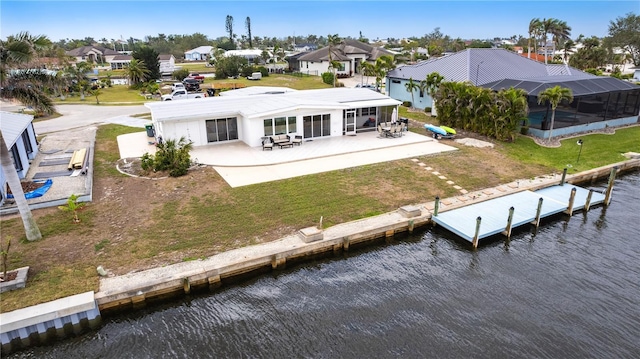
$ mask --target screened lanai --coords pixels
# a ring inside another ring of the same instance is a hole
[[[523,79],[505,79],[482,85],[496,91],[512,87],[522,89],[527,92],[527,96],[529,107],[529,130],[532,135],[540,137],[547,137],[550,127],[551,109],[548,103],[538,104],[538,95],[546,89],[558,86],[571,89],[574,97],[573,102],[569,103],[565,101],[557,107],[553,129],[553,136],[559,136],[600,129],[610,126],[618,126],[638,122],[638,117],[640,106],[640,86],[611,77],[596,77],[584,79],[576,79],[569,76],[550,76],[546,77]]]

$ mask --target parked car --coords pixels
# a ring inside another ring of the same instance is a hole
[[[205,77],[204,76],[199,74],[200,73],[190,73],[187,78],[196,80],[197,81],[200,83],[202,83],[203,82]]]
[[[200,90],[200,84],[197,80],[188,78],[185,78],[182,83],[187,91],[196,91]]]
[[[247,77],[248,80],[260,80],[262,77],[262,73],[260,72],[253,72],[252,75]]]
[[[174,91],[170,94],[164,95],[161,97],[162,101],[166,101],[177,100],[185,99],[202,98],[206,96],[204,94],[200,92],[196,93],[188,93],[186,90],[182,89],[183,90],[178,90]]]
[[[171,87],[172,92],[178,90],[180,90],[185,89],[185,85],[182,83],[173,83]]]
[[[376,89],[375,85],[371,84],[358,84],[354,87],[359,88],[365,88],[373,90],[377,90]]]

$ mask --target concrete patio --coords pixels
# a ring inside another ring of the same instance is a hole
[[[243,142],[221,143],[198,147],[191,151],[191,159],[202,164],[213,166],[231,187],[235,187],[266,182],[341,169],[414,157],[455,150],[456,148],[437,141],[430,137],[406,131],[402,137],[390,138],[381,138],[377,132],[365,132],[352,136],[318,138],[304,141],[301,145],[282,149],[277,147],[272,150],[263,151],[261,147],[250,147]],[[155,149],[144,132],[119,136],[118,140],[121,158],[139,157],[146,152],[153,153]]]

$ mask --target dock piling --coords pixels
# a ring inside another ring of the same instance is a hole
[[[191,290],[191,286],[190,281],[188,277],[184,277],[186,278],[183,278],[183,289],[185,293],[185,294],[189,294]]]
[[[440,200],[439,196],[436,196],[435,199],[434,208],[433,217],[436,217],[438,214],[439,204]]]
[[[509,239],[510,239],[512,227],[512,223],[514,211],[514,206],[510,207],[509,212],[508,218],[507,225],[504,232],[502,233]]]
[[[617,165],[611,169],[608,184],[605,195],[604,204],[606,206],[610,205],[611,195],[615,179],[616,173],[618,169]]]
[[[588,212],[590,208],[590,204],[593,192],[593,190],[589,190],[584,206],[584,211],[587,212]]]
[[[565,182],[567,172],[567,168],[564,168],[563,171],[562,178],[561,176],[560,186],[563,186]]]
[[[576,192],[577,191],[575,187],[571,190],[568,206],[567,209],[565,212],[566,213],[570,216],[572,216]]]
[[[536,229],[539,227],[541,215],[543,201],[543,197],[540,197],[538,201],[538,203],[535,220],[534,221],[533,223]]]
[[[479,234],[481,221],[482,220],[481,216],[478,216],[476,220],[476,225],[475,234],[473,238],[472,244],[474,249],[476,249],[478,245]]]

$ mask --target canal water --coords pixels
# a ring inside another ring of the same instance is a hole
[[[482,244],[477,251],[438,228],[337,257],[313,262],[254,279],[209,295],[196,296],[107,319],[99,330],[79,337],[15,353],[12,358],[464,358],[640,358],[640,172],[634,172],[616,180],[612,203],[608,208],[597,207],[586,213],[577,213],[571,218],[560,216],[544,221],[537,234],[529,228],[516,231],[509,243],[501,238]],[[603,191],[605,183],[591,187]]]

